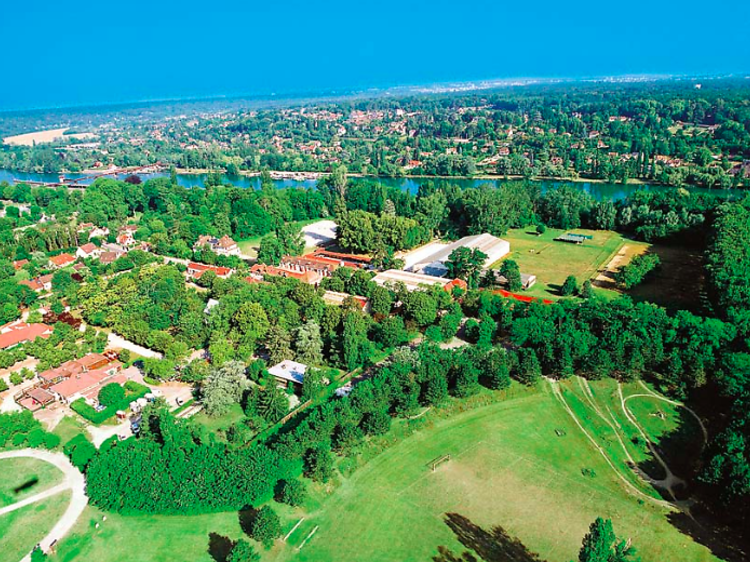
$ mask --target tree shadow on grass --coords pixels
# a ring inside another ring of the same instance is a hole
[[[242,530],[245,534],[250,534],[251,527],[253,522],[257,516],[258,512],[259,511],[250,506],[247,506],[238,512],[239,519],[239,523]]]
[[[211,532],[209,536],[208,554],[217,562],[226,562],[232,549],[234,546],[234,542],[227,537]]]
[[[695,542],[708,548],[714,556],[726,562],[747,562],[750,558],[750,545],[743,541],[743,538],[736,528],[722,527],[713,516],[702,514],[700,509],[693,509],[693,518],[682,512],[674,512],[667,515],[669,522],[682,533],[692,538]]]
[[[496,526],[488,531],[475,524],[465,516],[455,513],[448,513],[445,517],[445,522],[454,533],[459,542],[465,547],[476,553],[479,558],[486,562],[544,562],[537,554],[530,551],[516,538],[512,537],[500,526]],[[433,562],[476,562],[477,558],[472,553],[467,551],[459,555],[442,546],[438,548],[439,554],[433,558]]]

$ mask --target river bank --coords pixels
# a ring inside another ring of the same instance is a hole
[[[394,187],[413,194],[418,192],[420,185],[429,182],[439,185],[455,185],[461,188],[477,187],[483,185],[499,187],[505,182],[523,180],[522,177],[487,175],[470,177],[406,176],[389,178],[356,174],[349,174],[349,181],[353,183],[364,181],[388,187]],[[621,200],[640,190],[657,191],[666,191],[674,188],[664,185],[630,181],[626,184],[613,184],[602,180],[579,178],[570,179],[550,178],[533,178],[529,181],[537,182],[543,191],[563,185],[571,185],[584,191],[597,200]],[[319,180],[327,174],[321,173],[299,176],[294,172],[276,172],[271,175],[273,187],[280,189],[291,188],[316,189]],[[0,170],[0,182],[6,181],[11,184],[25,182],[47,183],[56,184],[60,182],[60,174],[31,173]],[[186,188],[203,187],[209,182],[213,174],[194,170],[180,170],[175,174],[178,185]],[[259,172],[247,172],[236,176],[221,175],[221,181],[245,189],[261,189],[261,180]],[[729,198],[744,196],[744,190],[693,188],[688,188],[690,192],[720,195]],[[136,174],[144,181],[154,178],[171,176],[168,171]],[[82,174],[63,174],[64,177],[74,180],[81,185],[87,185],[93,182],[92,178],[82,178]],[[128,176],[129,172],[113,176],[121,180]]]

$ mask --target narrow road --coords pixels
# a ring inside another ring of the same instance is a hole
[[[78,469],[73,466],[65,455],[44,450],[36,449],[24,449],[14,451],[0,452],[0,460],[10,458],[32,458],[50,463],[63,472],[64,476],[63,483],[37,495],[7,507],[0,511],[0,515],[10,512],[67,490],[71,490],[71,499],[67,509],[51,530],[39,543],[42,550],[46,553],[54,542],[59,540],[69,533],[88,504],[88,498],[85,491],[85,482],[84,477]],[[31,552],[23,558],[20,562],[30,562]]]
[[[160,353],[136,344],[111,331],[108,336],[108,344],[110,347],[126,349],[143,357],[154,358],[160,359],[164,356]]]

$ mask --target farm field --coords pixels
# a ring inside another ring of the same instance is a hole
[[[2,477],[0,481],[0,507],[7,506],[42,492],[51,487],[62,482],[63,476],[62,472],[50,463],[30,458],[10,458],[0,460],[0,473]]]
[[[18,562],[51,530],[54,524],[63,514],[70,500],[70,492],[65,492],[34,504],[26,506],[16,511],[0,516],[0,537],[2,537],[2,548],[0,548],[0,562]]]
[[[597,231],[582,229],[576,229],[571,232],[594,236],[592,240],[587,240],[581,245],[554,241],[556,237],[568,231],[557,229],[548,229],[543,235],[538,235],[531,229],[511,229],[503,237],[510,242],[511,254],[503,259],[513,259],[519,264],[521,272],[536,275],[537,283],[523,294],[553,299],[559,297],[559,288],[569,275],[574,275],[580,284],[597,276],[597,272],[605,268],[610,261],[626,243],[630,246],[648,245],[644,243],[628,240],[618,233],[611,231]],[[614,292],[599,289],[601,293],[614,296]],[[499,268],[502,260],[492,265]]]
[[[611,409],[616,385],[610,381],[590,383],[591,395],[574,379],[559,385],[568,402],[573,403],[585,430],[602,432],[595,438],[606,444],[614,469],[586,437],[546,381],[537,393],[467,411],[445,418],[426,416],[426,427],[376,457],[328,490],[313,485],[305,510],[273,505],[281,516],[284,535],[294,529],[287,542],[278,541],[272,550],[263,550],[263,562],[308,561],[370,561],[374,559],[413,561],[432,560],[441,545],[458,555],[470,544],[481,550],[483,542],[498,535],[492,531],[498,525],[548,562],[568,562],[575,557],[589,524],[598,516],[611,518],[619,535],[632,539],[644,560],[666,560],[676,551],[683,562],[707,562],[719,559],[670,524],[659,494],[627,468],[620,444],[593,423],[598,410]],[[98,530],[92,527],[102,514],[90,507],[72,536],[62,541],[51,562],[79,559],[117,562],[138,543],[139,561],[154,562],[177,560],[210,561],[209,540],[216,547],[242,535],[237,512],[196,516],[109,516]],[[645,417],[644,426],[658,440],[662,425],[675,423],[673,410],[663,407],[664,418]],[[630,453],[646,464],[650,460],[649,451],[633,447]],[[449,453],[452,459],[431,471],[429,461]],[[632,412],[655,407],[648,400],[636,408],[634,398]],[[643,388],[627,387],[624,394],[643,393]]]

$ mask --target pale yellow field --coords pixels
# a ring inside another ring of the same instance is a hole
[[[63,135],[67,128],[60,128],[56,129],[51,129],[7,137],[2,140],[4,144],[19,146],[32,146],[35,144],[50,143],[63,138]],[[90,133],[79,133],[67,136],[73,139],[83,139],[95,136]]]

